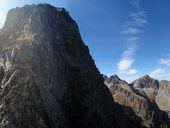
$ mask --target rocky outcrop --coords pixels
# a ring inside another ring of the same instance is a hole
[[[138,79],[133,82],[133,86],[136,88],[159,88],[159,81],[154,79],[147,75],[144,76]]]
[[[122,81],[118,76],[114,75],[116,76],[112,76],[109,78],[105,76],[104,75],[105,83],[109,88],[112,94],[114,101],[118,103],[122,108],[127,117],[131,119],[131,123],[136,124],[141,124],[137,127],[139,128],[143,127],[150,128],[169,128],[170,126],[170,120],[167,113],[159,109],[158,105],[155,102],[153,96],[151,99],[151,94],[155,94],[156,95],[158,93],[150,93],[152,92],[151,89],[156,90],[154,89],[158,89],[159,82],[156,80],[155,80],[148,76],[145,76],[137,80],[131,84],[126,83],[128,82]],[[136,82],[139,86],[136,87]]]
[[[169,118],[170,116],[170,81],[167,81],[163,80],[161,81],[160,82],[160,87],[158,91],[158,94],[156,96],[156,102],[160,108],[161,110],[166,111],[169,113]]]
[[[146,94],[149,99],[153,102],[155,102],[155,97],[156,99],[157,92],[160,86],[160,84],[158,80],[154,79],[147,75],[144,76],[132,82],[133,87],[137,90],[144,93],[145,94]]]
[[[107,87],[103,83],[103,79],[95,65],[93,60],[89,53],[88,47],[85,46],[80,36],[78,28],[76,24],[68,14],[66,10],[62,8],[57,8],[44,4],[25,6],[21,8],[16,8],[9,11],[6,22],[0,33],[0,81],[1,85],[0,94],[0,127],[3,128],[126,128],[124,121],[117,112],[119,111],[112,99],[112,97]]]
[[[133,86],[138,90],[146,92],[145,93],[148,97],[148,98],[157,104],[161,110],[165,111],[169,113],[170,111],[170,99],[169,101],[170,93],[170,81],[163,80],[161,81],[156,80],[147,75],[146,75],[143,77],[138,79],[133,82]]]

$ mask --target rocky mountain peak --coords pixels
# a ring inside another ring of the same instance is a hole
[[[149,75],[145,75],[141,78],[146,79],[152,79]]]
[[[159,81],[150,77],[149,75],[144,75],[144,76],[138,79],[133,82],[132,83],[135,88],[159,88]]]
[[[115,75],[110,76],[108,79],[110,83],[114,83],[115,82],[119,83],[120,82],[127,83],[127,82],[122,80],[120,77],[115,74]]]
[[[68,16],[68,12],[63,8],[60,8],[54,7],[48,4],[40,4],[36,5],[32,4],[34,5],[24,5],[26,6],[19,8],[21,7],[14,8],[16,9],[11,9],[8,13],[4,28],[17,28],[15,27],[22,29],[27,26],[24,25],[30,25],[31,28],[24,28],[27,29],[32,30],[36,30],[37,33],[40,30],[36,28],[40,26],[47,27],[47,28],[52,27],[49,25],[54,25],[53,23],[58,21],[53,21],[57,16],[62,15]],[[37,27],[35,28],[33,29],[33,27]],[[36,26],[37,25],[39,26]]]
[[[72,19],[68,13],[64,8],[60,8],[54,7],[48,4],[40,4],[36,5],[24,5],[26,6],[20,8],[18,7],[9,11],[7,17],[5,24],[0,33],[4,32],[7,34],[0,37],[1,41],[5,44],[8,45],[8,41],[9,42],[13,40],[29,40],[31,41],[39,38],[43,38],[49,40],[60,40],[60,36],[58,36],[62,33],[65,33],[66,38],[68,33],[73,35],[72,36],[74,37],[74,35],[79,35],[78,27],[77,26],[73,19]],[[65,28],[66,29],[61,29],[61,28]]]
[[[114,75],[110,76],[110,79],[113,80],[117,80],[117,81],[121,80],[117,75]]]
[[[103,80],[90,55],[89,50],[82,40],[77,26],[75,22],[63,8],[57,8],[47,4],[39,4],[37,5],[27,5],[23,7],[10,10],[8,14],[6,22],[0,33],[0,82],[1,86],[0,93],[0,127],[13,128],[114,128],[112,127],[121,128],[126,128],[127,127],[119,115],[116,115],[115,106],[114,102],[108,88],[104,85]]]
[[[169,99],[168,100],[170,89],[166,86],[170,86],[168,81],[159,81],[154,79],[147,75],[144,76],[138,79],[131,84],[129,84],[120,79],[119,77],[115,76],[106,79],[104,76],[105,81],[104,83],[108,86],[115,102],[117,102],[123,110],[125,115],[129,122],[133,123],[133,126],[135,126],[138,128],[169,128],[170,126],[170,120],[168,116],[170,108]]]

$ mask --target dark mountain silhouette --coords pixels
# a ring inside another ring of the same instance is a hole
[[[0,95],[0,127],[3,128],[127,128],[121,116],[117,115],[118,108],[114,102],[108,88],[103,84],[103,79],[95,65],[93,60],[89,53],[89,49],[83,42],[79,33],[78,27],[73,19],[71,18],[66,10],[62,8],[58,8],[45,4],[41,4],[37,5],[27,5],[21,8],[16,8],[9,11],[7,17],[4,27],[0,30],[0,80],[1,84]]]

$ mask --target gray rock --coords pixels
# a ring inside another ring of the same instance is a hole
[[[168,112],[170,115],[170,81],[167,81],[163,80],[161,81],[160,82],[160,87],[158,91],[158,93],[156,97],[156,102],[160,108],[161,109]]]
[[[74,20],[70,17],[65,9],[61,8],[57,8],[44,4],[37,5],[27,5],[21,8],[16,8],[9,11],[8,14],[7,19],[4,26],[0,32],[0,76],[2,90],[0,92],[0,127],[13,128],[126,128],[124,121],[118,113],[117,115],[117,109],[110,93],[107,87],[103,83],[103,79],[95,65],[93,60],[89,53],[88,47],[85,46],[80,36],[78,28]]]
[[[147,75],[144,76],[136,80],[132,83],[135,88],[157,88],[155,89],[159,88],[159,81],[154,79]]]
[[[159,87],[159,83],[158,81],[151,78],[147,76],[140,78],[131,84],[126,83],[128,82],[122,81],[118,76],[114,75],[116,76],[112,76],[109,78],[105,76],[104,75],[105,82],[104,82],[109,88],[112,94],[114,101],[118,103],[124,111],[125,114],[130,121],[129,121],[134,127],[137,123],[138,124],[138,128],[146,127],[147,128],[169,128],[170,126],[170,119],[168,118],[168,114],[164,111],[161,110],[155,102],[154,98],[151,98],[151,94],[155,94],[151,91],[152,88],[155,89],[155,87]],[[137,87],[132,84],[137,84],[135,83],[139,83],[140,86]],[[155,97],[157,93],[153,96],[154,97]],[[156,88],[157,90],[159,89],[157,88]]]

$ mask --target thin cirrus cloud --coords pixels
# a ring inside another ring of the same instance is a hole
[[[129,37],[126,39],[127,45],[128,43],[128,48],[124,51],[122,57],[118,63],[117,62],[118,72],[120,74],[129,75],[133,75],[138,73],[139,71],[136,69],[132,68],[133,65],[135,61],[134,55],[137,49],[138,46],[139,34],[144,31],[143,30],[146,24],[148,24],[147,18],[147,14],[140,6],[140,0],[133,0],[129,3],[134,7],[135,11],[131,12],[129,16],[130,16],[130,20],[126,22],[124,29],[120,33]]]
[[[158,60],[158,62],[159,64],[163,64],[169,66],[170,66],[170,58],[162,58]]]
[[[123,34],[138,34],[142,32],[143,32],[143,28],[146,24],[150,24],[149,23],[146,18],[147,18],[147,13],[145,11],[141,10],[137,10],[136,12],[131,12],[130,17],[131,15],[131,20],[126,22],[125,29],[122,31],[120,32]]]
[[[157,68],[155,69],[149,73],[150,76],[156,79],[162,80],[169,79],[170,79],[170,72],[167,72],[169,71],[165,68]],[[158,63],[162,65],[170,66],[170,58],[160,58],[159,60],[158,58]]]
[[[130,24],[132,26],[142,27],[147,24],[150,23],[146,20],[147,16],[147,13],[145,11],[139,10],[138,11],[134,13],[134,12],[131,13],[132,21],[131,21],[127,24]]]
[[[151,77],[152,76],[156,76],[164,74],[165,70],[166,69],[160,68],[158,68],[154,70],[149,73]]]
[[[150,76],[156,79],[162,80],[165,79],[170,79],[170,73],[167,72],[166,69],[162,68],[158,68],[154,70],[149,73]]]
[[[125,34],[137,34],[142,32],[143,31],[137,28],[128,27],[120,33]]]

